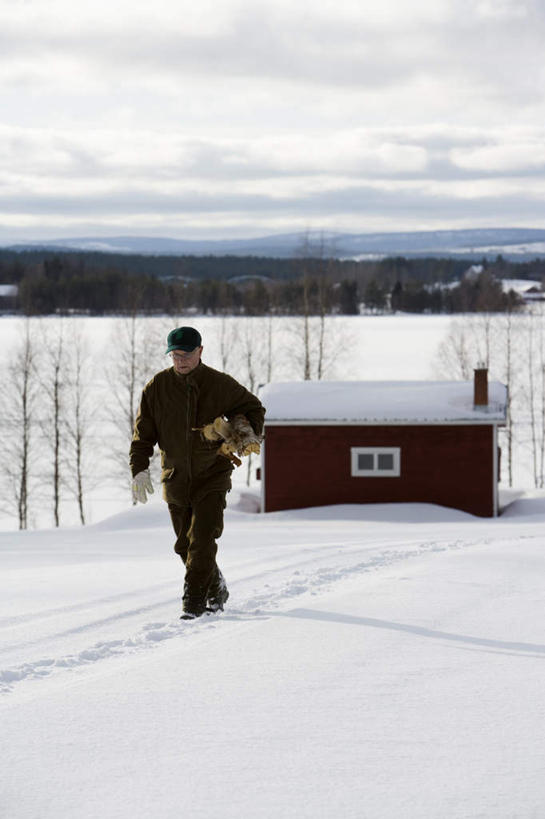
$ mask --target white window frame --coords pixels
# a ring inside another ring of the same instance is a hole
[[[401,473],[401,451],[399,447],[351,447],[351,477],[399,477]],[[377,468],[378,464],[378,454],[388,454],[393,455],[393,468],[388,470],[380,470]],[[369,470],[358,468],[358,456],[361,454],[370,454],[374,456],[373,460],[374,468]]]

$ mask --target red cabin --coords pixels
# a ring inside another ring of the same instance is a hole
[[[486,370],[475,370],[475,382],[336,382],[312,381],[268,384],[259,396],[267,410],[262,468],[262,508],[265,512],[333,504],[404,502],[430,503],[459,509],[481,517],[498,515],[499,450],[498,445],[498,427],[506,424],[507,388],[499,382],[488,383]]]

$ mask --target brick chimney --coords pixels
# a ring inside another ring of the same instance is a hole
[[[481,407],[488,407],[488,369],[483,365],[479,364],[474,371],[474,405],[476,408]]]

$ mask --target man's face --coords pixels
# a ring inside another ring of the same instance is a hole
[[[181,375],[185,375],[192,371],[199,364],[203,348],[201,345],[190,352],[180,350],[176,350],[170,353],[175,371]]]

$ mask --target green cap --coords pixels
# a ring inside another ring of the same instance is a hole
[[[173,330],[168,334],[167,341],[167,347],[166,354],[174,350],[181,350],[189,352],[201,346],[202,339],[200,333],[195,329],[191,327],[181,327]]]

